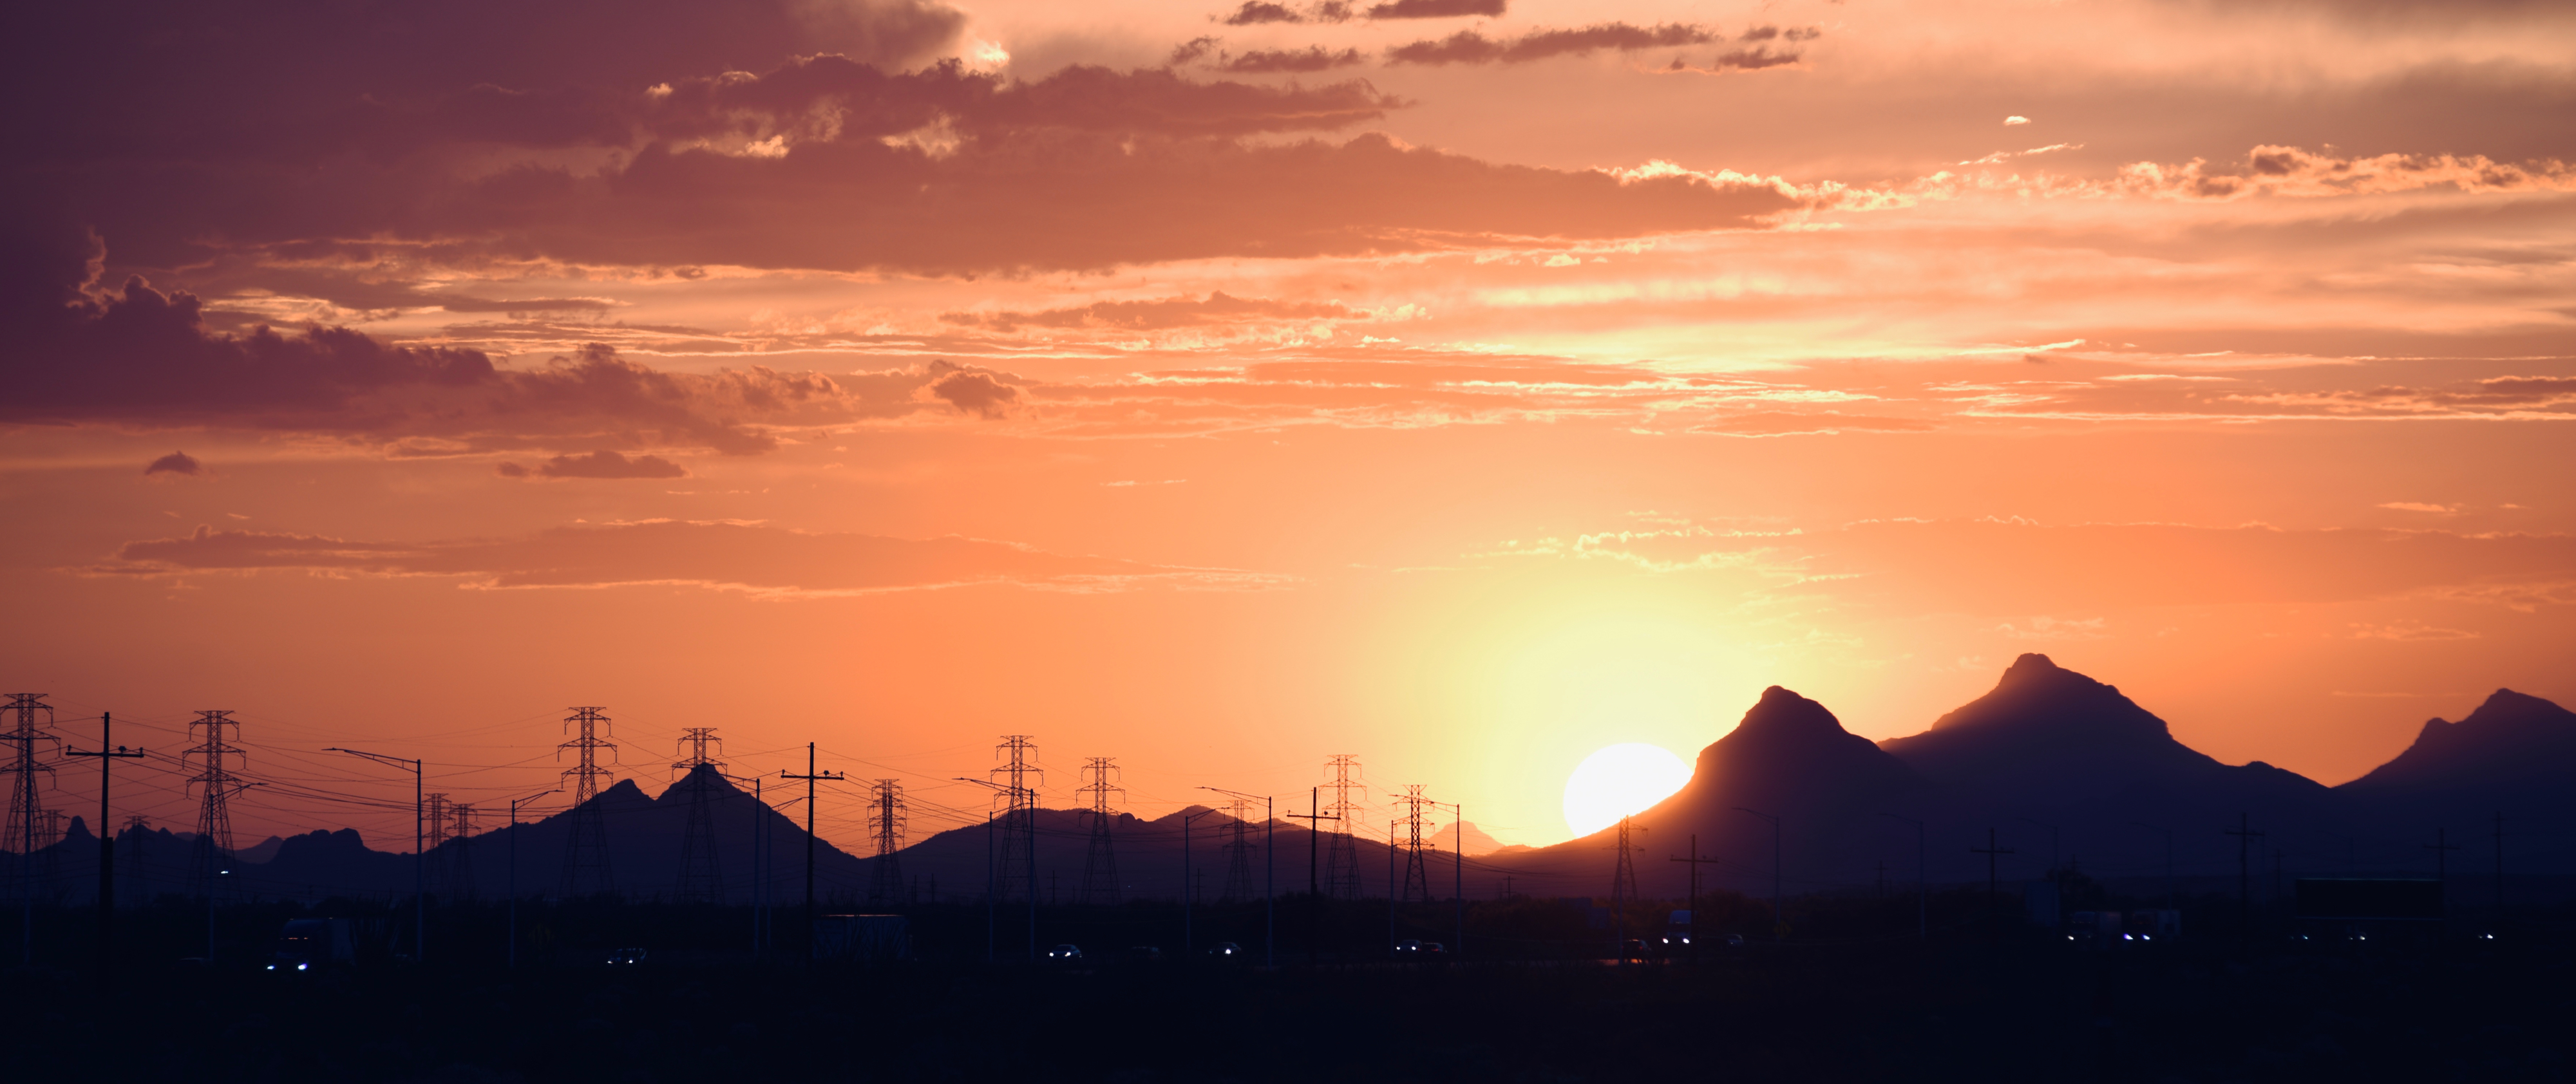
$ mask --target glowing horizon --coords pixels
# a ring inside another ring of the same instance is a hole
[[[1634,741],[1693,756],[1775,683],[1816,699],[1873,740],[1919,732],[2031,650],[2118,687],[2209,755],[2348,781],[2501,686],[2575,704],[2576,150],[2559,118],[2576,95],[2576,11],[2535,4],[1979,0],[1421,4],[1374,16],[1307,4],[870,0],[648,5],[602,20],[581,0],[405,16],[156,8],[166,34],[83,9],[8,49],[25,108],[12,117],[0,442],[17,621],[1,683],[168,730],[208,704],[236,708],[258,753],[363,743],[416,749],[487,799],[544,785],[559,705],[604,704],[648,764],[686,727],[718,726],[742,763],[787,768],[815,740],[840,769],[900,775],[965,809],[995,734],[1035,733],[1066,796],[1082,757],[1118,756],[1137,812],[1177,810],[1211,785],[1287,795],[1327,782],[1331,751],[1360,751],[1373,831],[1414,783],[1508,845],[1568,839],[1559,784],[1594,749]],[[323,797],[243,796],[244,833],[392,823],[362,803],[393,785],[344,765],[290,764]]]

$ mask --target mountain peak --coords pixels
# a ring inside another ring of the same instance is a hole
[[[2136,705],[2112,686],[2057,665],[2045,654],[2026,653],[2018,657],[1989,693],[1938,718],[1931,729],[1982,728],[2075,729],[2140,738],[2166,739],[2170,734],[2164,721]]]
[[[2540,784],[2557,779],[2576,758],[2576,714],[2549,700],[2500,688],[2458,723],[2436,717],[2427,721],[2409,746],[2392,759],[2345,786],[2364,792],[2386,789],[2460,789],[2466,791]]]
[[[2006,671],[1999,684],[2011,684],[2018,681],[2041,680],[2047,675],[2067,672],[2053,662],[2047,655],[2040,653],[2024,653],[2017,658]]]
[[[1830,733],[1844,733],[1839,720],[1821,704],[1776,684],[1765,689],[1756,705],[1747,711],[1732,734],[1760,736],[1780,731]]]

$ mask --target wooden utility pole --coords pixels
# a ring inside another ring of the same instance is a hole
[[[782,771],[783,779],[800,779],[808,782],[807,807],[807,828],[804,908],[808,926],[807,965],[810,969],[814,965],[815,937],[818,917],[815,900],[815,784],[821,780],[838,780],[846,777],[844,773],[816,771],[816,744],[809,742],[809,771],[801,776]]]
[[[1303,815],[1291,813],[1284,815],[1292,819],[1308,819],[1310,834],[1310,882],[1308,908],[1307,960],[1310,966],[1318,961],[1317,942],[1319,938],[1322,895],[1320,891],[1319,860],[1320,821],[1325,820],[1342,820],[1339,815],[1320,814],[1320,787],[1310,788],[1310,813]]]
[[[1698,956],[1699,944],[1697,899],[1699,887],[1698,867],[1703,864],[1714,863],[1718,860],[1697,855],[1696,833],[1690,836],[1690,857],[1671,857],[1669,861],[1688,863],[1688,897],[1690,918],[1687,933],[1690,957],[1695,961]]]
[[[2240,940],[2252,937],[2250,897],[2250,868],[2251,840],[2264,836],[2263,832],[2251,830],[2247,814],[2240,812],[2240,828],[2236,830],[2226,830],[2222,832],[2240,839]]]
[[[114,846],[116,833],[110,818],[110,767],[115,759],[144,757],[143,750],[128,751],[124,746],[111,746],[112,712],[102,712],[102,742],[98,751],[65,750],[68,756],[98,758],[101,770],[99,828],[100,842],[98,895],[99,899],[98,958],[100,990],[103,995],[109,991],[113,959],[112,951],[114,916]]]

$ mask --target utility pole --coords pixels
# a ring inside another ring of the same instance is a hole
[[[1183,880],[1182,891],[1184,918],[1184,960],[1193,959],[1194,944],[1193,939],[1192,912],[1195,894],[1193,887],[1191,866],[1190,826],[1198,818],[1214,814],[1216,810],[1209,808],[1194,813],[1184,812]]]
[[[2012,849],[2004,849],[1996,846],[1996,830],[1990,826],[1989,831],[1989,842],[1986,848],[1970,848],[1971,852],[1985,854],[1989,860],[1989,885],[1988,908],[1992,909],[1999,891],[1997,859],[2002,854],[2017,853]]]
[[[761,959],[764,942],[764,924],[770,860],[766,843],[770,811],[762,801],[761,792],[765,777],[756,775],[750,778],[754,788],[751,824],[752,833],[750,851],[752,867],[749,890],[752,924],[751,953],[755,960]]]
[[[2161,833],[2165,840],[2165,863],[2168,884],[2167,909],[2178,909],[2178,893],[2175,876],[2173,837],[2171,830],[2142,822],[2132,822],[2134,826]]]
[[[1883,811],[1881,815],[1904,822],[1914,827],[1918,838],[1918,941],[1928,940],[1928,850],[1926,844],[1924,822],[1918,819]]]
[[[678,742],[688,750],[673,768],[684,773],[683,782],[690,788],[688,817],[683,834],[682,859],[674,899],[680,903],[724,903],[723,882],[713,822],[711,785],[725,764],[713,758],[708,747],[722,744],[713,727],[688,727]]]
[[[1076,791],[1077,798],[1089,795],[1088,806],[1082,811],[1092,819],[1082,883],[1078,893],[1078,903],[1086,906],[1099,903],[1115,905],[1123,898],[1116,865],[1112,828],[1116,815],[1111,803],[1113,795],[1124,795],[1124,789],[1110,784],[1111,776],[1118,771],[1112,757],[1093,757],[1087,759],[1082,771],[1089,781]]]
[[[2235,836],[2240,842],[2240,939],[2250,939],[2252,935],[2250,884],[2250,860],[2252,840],[2262,837],[2265,833],[2251,829],[2247,813],[2240,811],[2240,827],[2236,830],[2223,830],[2223,834]]]
[[[1307,959],[1310,965],[1317,963],[1322,897],[1319,873],[1318,850],[1321,822],[1325,820],[1340,821],[1339,815],[1320,813],[1320,787],[1310,789],[1310,813],[1305,815],[1287,814],[1290,819],[1309,819],[1310,841],[1310,879],[1308,905]]]
[[[53,766],[40,764],[35,759],[36,741],[60,741],[36,725],[35,713],[43,710],[48,724],[53,721],[53,707],[43,702],[44,693],[15,693],[3,709],[15,714],[15,727],[0,738],[16,745],[14,761],[6,770],[15,775],[7,817],[7,837],[16,842],[19,893],[22,904],[22,965],[32,965],[32,906],[36,891],[35,883],[37,822],[42,816],[35,774],[41,771],[51,777]]]
[[[1455,803],[1427,802],[1437,808],[1444,805],[1452,812],[1453,858],[1453,900],[1456,943],[1454,947],[1455,954],[1464,956],[1464,910],[1463,877],[1464,822],[1462,805]]]
[[[508,887],[509,893],[507,966],[515,970],[518,944],[516,917],[520,896],[516,890],[518,866],[518,829],[517,814],[521,805],[536,798],[561,792],[559,787],[528,796],[509,800],[509,856]]]
[[[1696,833],[1690,835],[1690,857],[1670,857],[1671,862],[1688,863],[1688,897],[1690,918],[1687,930],[1691,960],[1696,961],[1699,954],[1698,908],[1697,901],[1699,886],[1699,865],[1717,863],[1716,859],[1697,855]]]
[[[2443,915],[2446,920],[2448,913],[2447,856],[2449,852],[2462,849],[2460,845],[2447,844],[2446,828],[2437,828],[2437,842],[2433,845],[2427,845],[2425,849],[2435,850],[2437,857],[2437,878],[2440,888]]]
[[[423,760],[407,759],[337,747],[328,747],[323,751],[338,751],[397,768],[408,767],[415,776],[415,960],[425,964],[426,852],[423,830],[425,807]]]
[[[1775,941],[1785,940],[1787,928],[1783,911],[1782,882],[1782,832],[1781,817],[1745,807],[1734,807],[1738,811],[1743,812],[1765,819],[1773,827],[1775,836],[1772,905]]]
[[[1034,963],[1038,958],[1036,928],[1038,899],[1034,852],[1035,790],[1021,783],[1027,774],[1040,772],[1028,759],[1036,749],[1025,735],[1005,735],[1005,743],[997,748],[1010,754],[1012,762],[987,774],[1009,773],[1010,784],[994,783],[988,779],[956,778],[960,781],[990,788],[1002,796],[1006,804],[1002,814],[999,858],[988,863],[988,917],[999,901],[1007,896],[1016,837],[1026,833],[1017,845],[1027,900],[1027,961]],[[1016,819],[1026,827],[1013,827]],[[988,838],[992,829],[988,818]]]
[[[1264,854],[1265,858],[1265,950],[1264,967],[1275,967],[1275,806],[1273,796],[1258,796],[1263,801],[1265,810]],[[1213,791],[1248,801],[1255,796],[1218,788],[1202,786],[1198,789]]]
[[[815,860],[816,850],[815,827],[815,786],[818,781],[846,779],[845,773],[818,771],[816,767],[816,743],[808,742],[809,771],[801,776],[781,770],[783,779],[802,779],[808,783],[808,793],[804,798],[807,809],[804,910],[808,928],[808,941],[806,953],[806,967],[814,967],[815,940],[818,918],[815,900]]]
[[[100,988],[103,996],[109,989],[112,975],[114,911],[114,846],[116,834],[112,826],[110,802],[110,767],[116,758],[142,758],[146,754],[140,749],[129,751],[123,746],[111,746],[112,712],[102,712],[101,746],[94,752],[66,750],[68,756],[98,758],[100,766],[100,824],[98,962]]]
[[[560,773],[573,779],[571,817],[561,893],[565,899],[616,891],[606,836],[604,810],[596,802],[603,789],[614,782],[614,771],[598,762],[598,753],[604,749],[614,755],[617,747],[599,733],[610,721],[600,706],[570,707],[573,714],[564,720],[566,728],[578,728],[576,738],[558,745],[558,760],[566,748],[576,751],[577,765]]]

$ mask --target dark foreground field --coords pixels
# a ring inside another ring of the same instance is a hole
[[[419,968],[390,961],[321,975],[278,976],[249,968],[129,962],[108,1000],[76,959],[7,972],[0,1013],[7,1081],[1117,1081],[1468,1080],[1484,1082],[1677,1080],[2554,1081],[2569,1079],[2576,956],[2554,938],[2457,939],[2398,950],[2178,944],[2151,951],[2087,952],[2029,934],[1962,930],[1931,941],[1762,946],[1694,965],[1532,959],[1419,965],[1351,961],[1276,968],[1126,962],[1055,966],[958,960],[822,968],[675,951],[623,968],[568,957],[507,971],[485,959]]]

